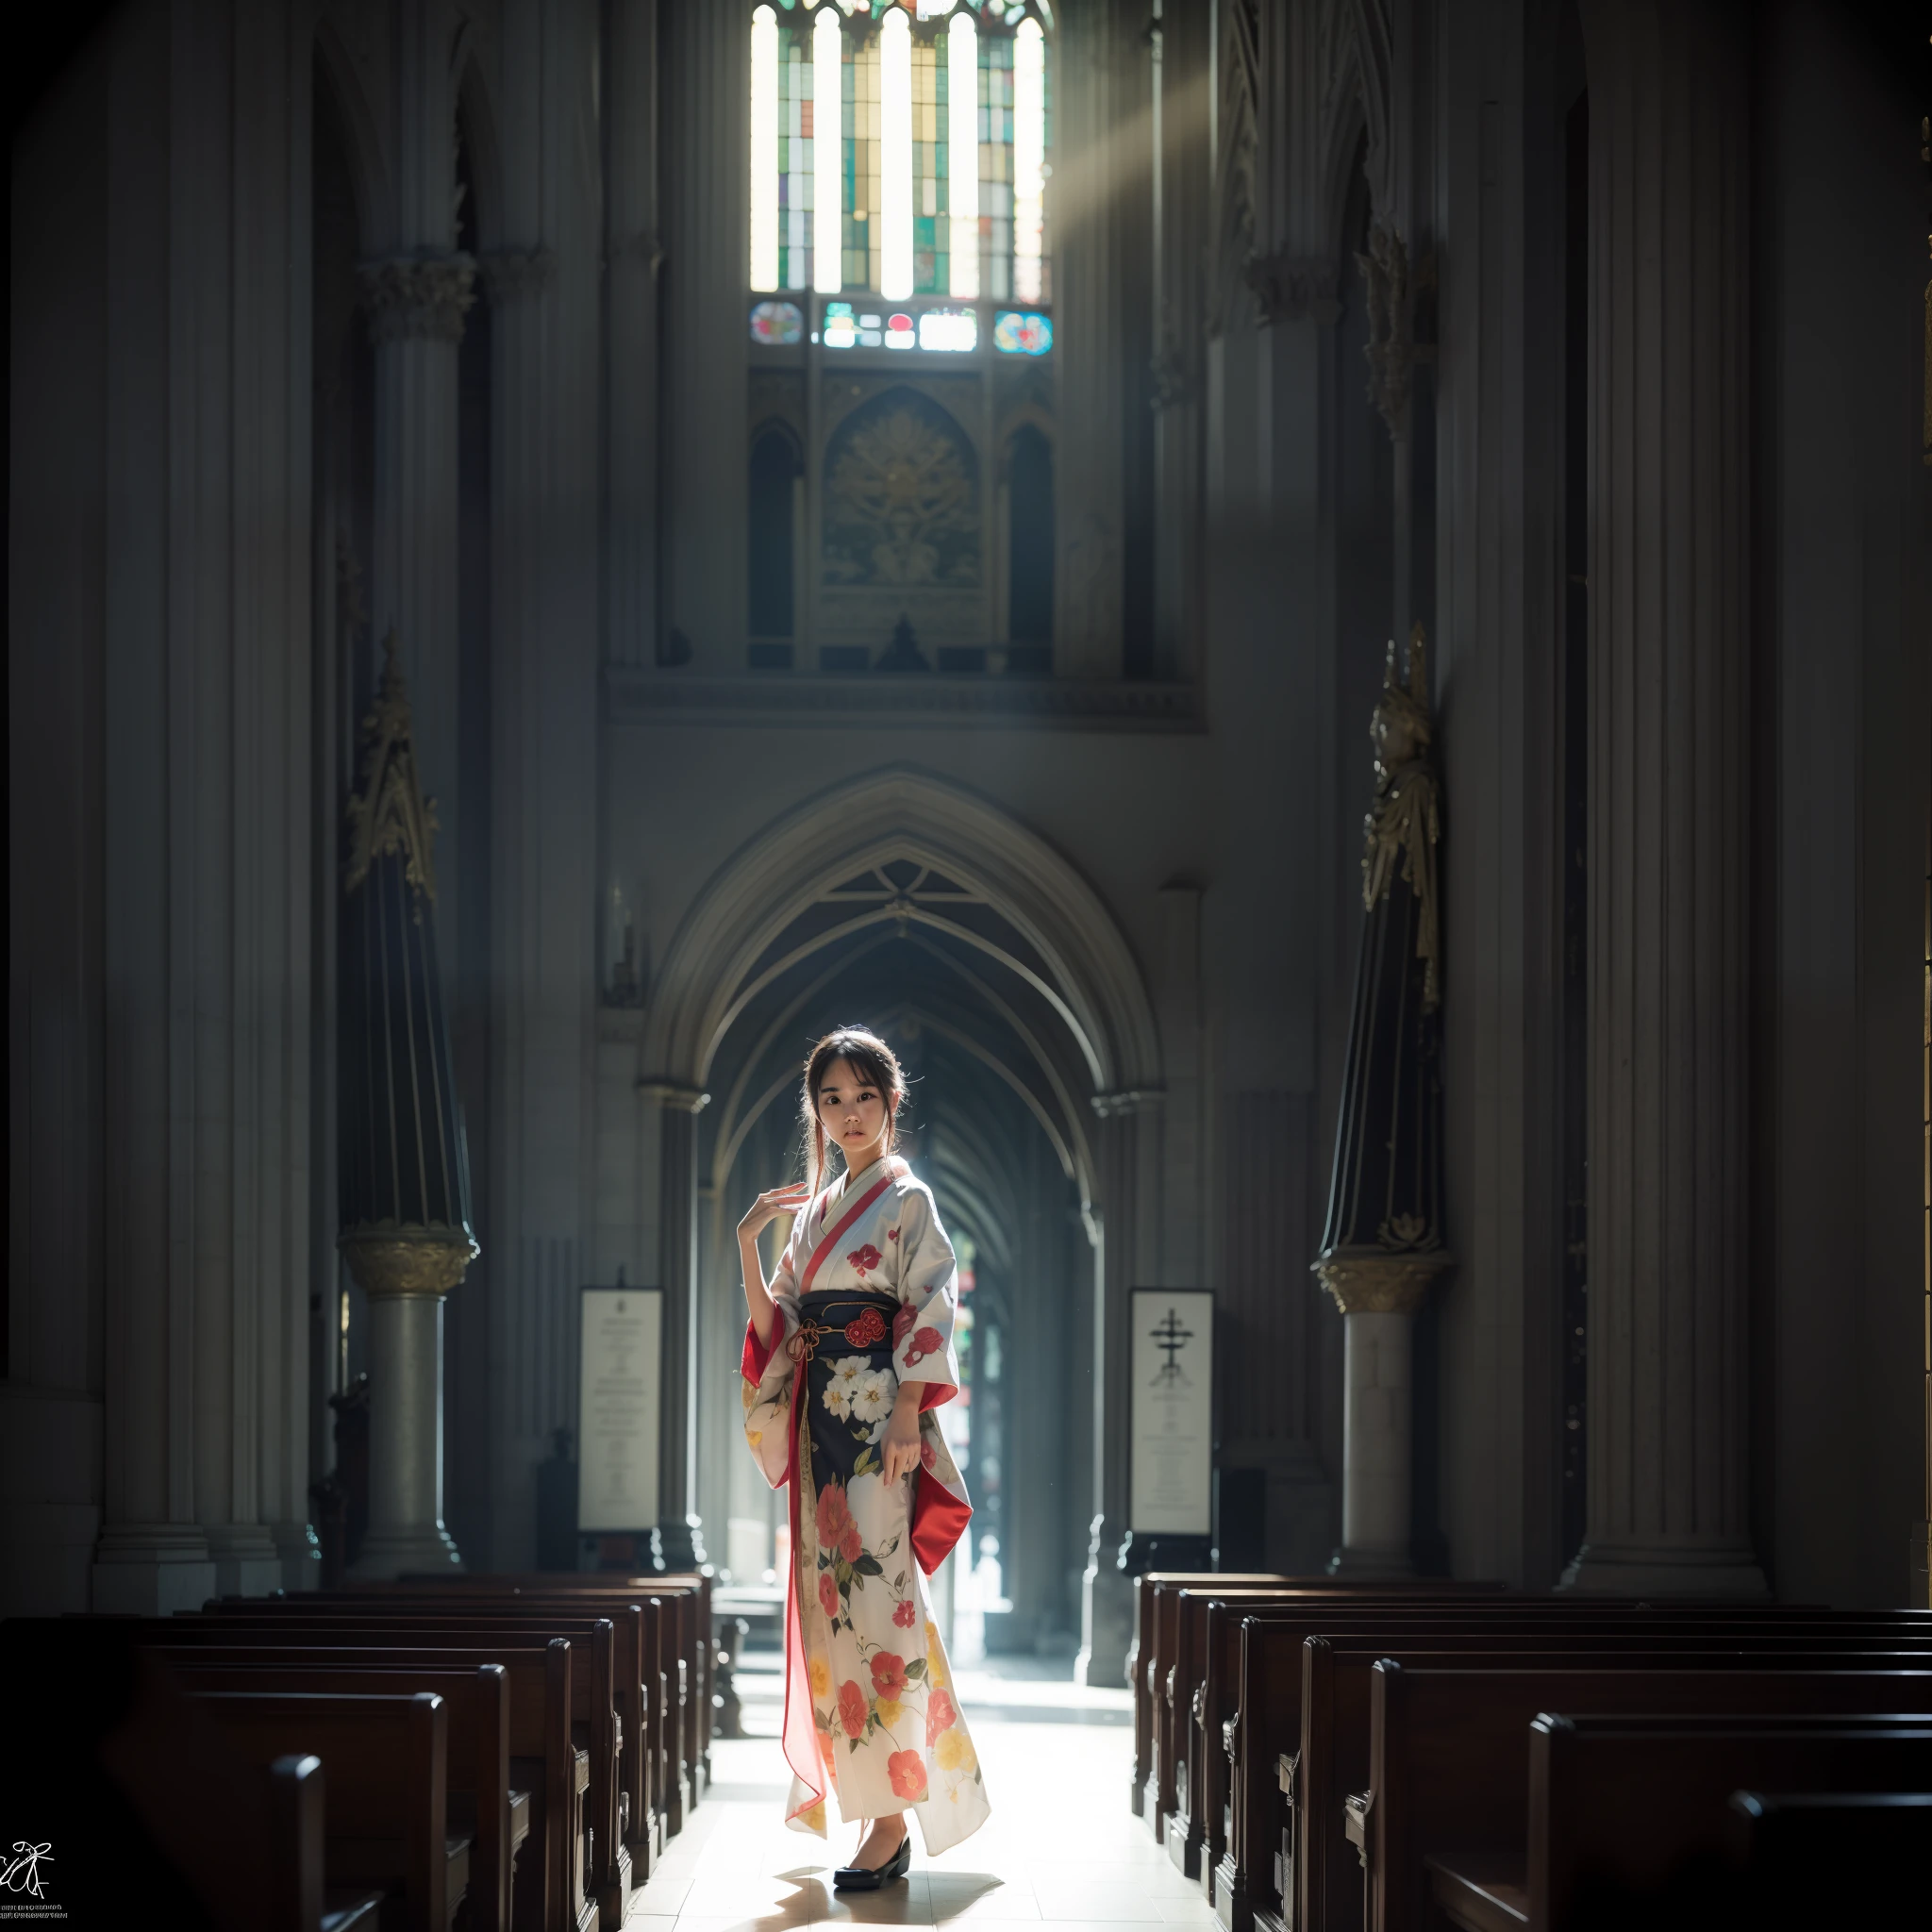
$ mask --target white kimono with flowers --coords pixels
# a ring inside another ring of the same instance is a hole
[[[928,1188],[891,1156],[809,1205],[797,1219],[771,1291],[783,1326],[763,1349],[748,1327],[742,1367],[746,1437],[769,1481],[791,1491],[793,1558],[788,1587],[785,1755],[794,1774],[787,1818],[795,1827],[824,1834],[828,1786],[846,1823],[910,1809],[930,1856],[966,1838],[990,1810],[977,1758],[955,1698],[940,1635],[930,1617],[924,1582],[955,1545],[971,1513],[964,1485],[932,1412],[959,1388],[953,1337],[958,1268]],[[911,1477],[885,1484],[879,1448],[902,1378],[927,1385],[921,1419],[921,1467]]]

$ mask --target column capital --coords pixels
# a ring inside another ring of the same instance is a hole
[[[469,1265],[480,1251],[476,1242],[461,1230],[447,1229],[408,1232],[352,1229],[343,1235],[338,1244],[358,1284],[369,1296],[431,1296],[441,1299],[461,1282]]]
[[[493,307],[542,294],[554,280],[556,266],[555,251],[540,246],[531,248],[494,250],[479,258],[477,266],[486,294]]]
[[[1344,1315],[1359,1313],[1394,1313],[1412,1315],[1419,1311],[1436,1276],[1454,1265],[1454,1257],[1442,1249],[1420,1253],[1384,1253],[1370,1251],[1335,1250],[1318,1259],[1312,1271]]]
[[[411,256],[367,260],[358,265],[358,281],[373,341],[379,344],[408,340],[460,341],[466,313],[475,299],[475,259],[463,252],[441,255]]]
[[[660,1077],[640,1079],[637,1090],[643,1098],[658,1102],[665,1110],[694,1115],[702,1111],[711,1099],[709,1093],[692,1087]]]

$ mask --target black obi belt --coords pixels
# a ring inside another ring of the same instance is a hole
[[[801,1324],[787,1345],[806,1375],[805,1396],[815,1489],[881,1473],[880,1444],[897,1395],[893,1326],[900,1306],[896,1297],[877,1291],[817,1290],[801,1298]]]

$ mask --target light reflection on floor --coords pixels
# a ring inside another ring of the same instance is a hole
[[[1055,1925],[1172,1924],[1207,1932],[1216,1924],[1197,1886],[1183,1878],[1126,1807],[1132,1737],[1127,1691],[1075,1687],[1070,1663],[1003,1662],[956,1673],[956,1682],[990,1786],[993,1817],[976,1836],[929,1863],[916,1841],[910,1879],[876,1894],[834,1894],[830,1870],[850,1857],[858,1833],[842,1826],[825,1842],[785,1830],[780,1815],[787,1782],[776,1741],[780,1687],[774,1658],[754,1659],[740,1678],[749,1739],[713,1744],[714,1786],[633,1906],[626,1932],[766,1932],[807,1924]]]

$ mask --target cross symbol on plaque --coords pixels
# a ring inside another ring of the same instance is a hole
[[[1171,1307],[1161,1322],[1149,1331],[1158,1347],[1165,1353],[1167,1359],[1159,1373],[1159,1381],[1178,1380],[1181,1374],[1177,1361],[1177,1355],[1193,1337],[1193,1331],[1182,1324],[1175,1311]]]

